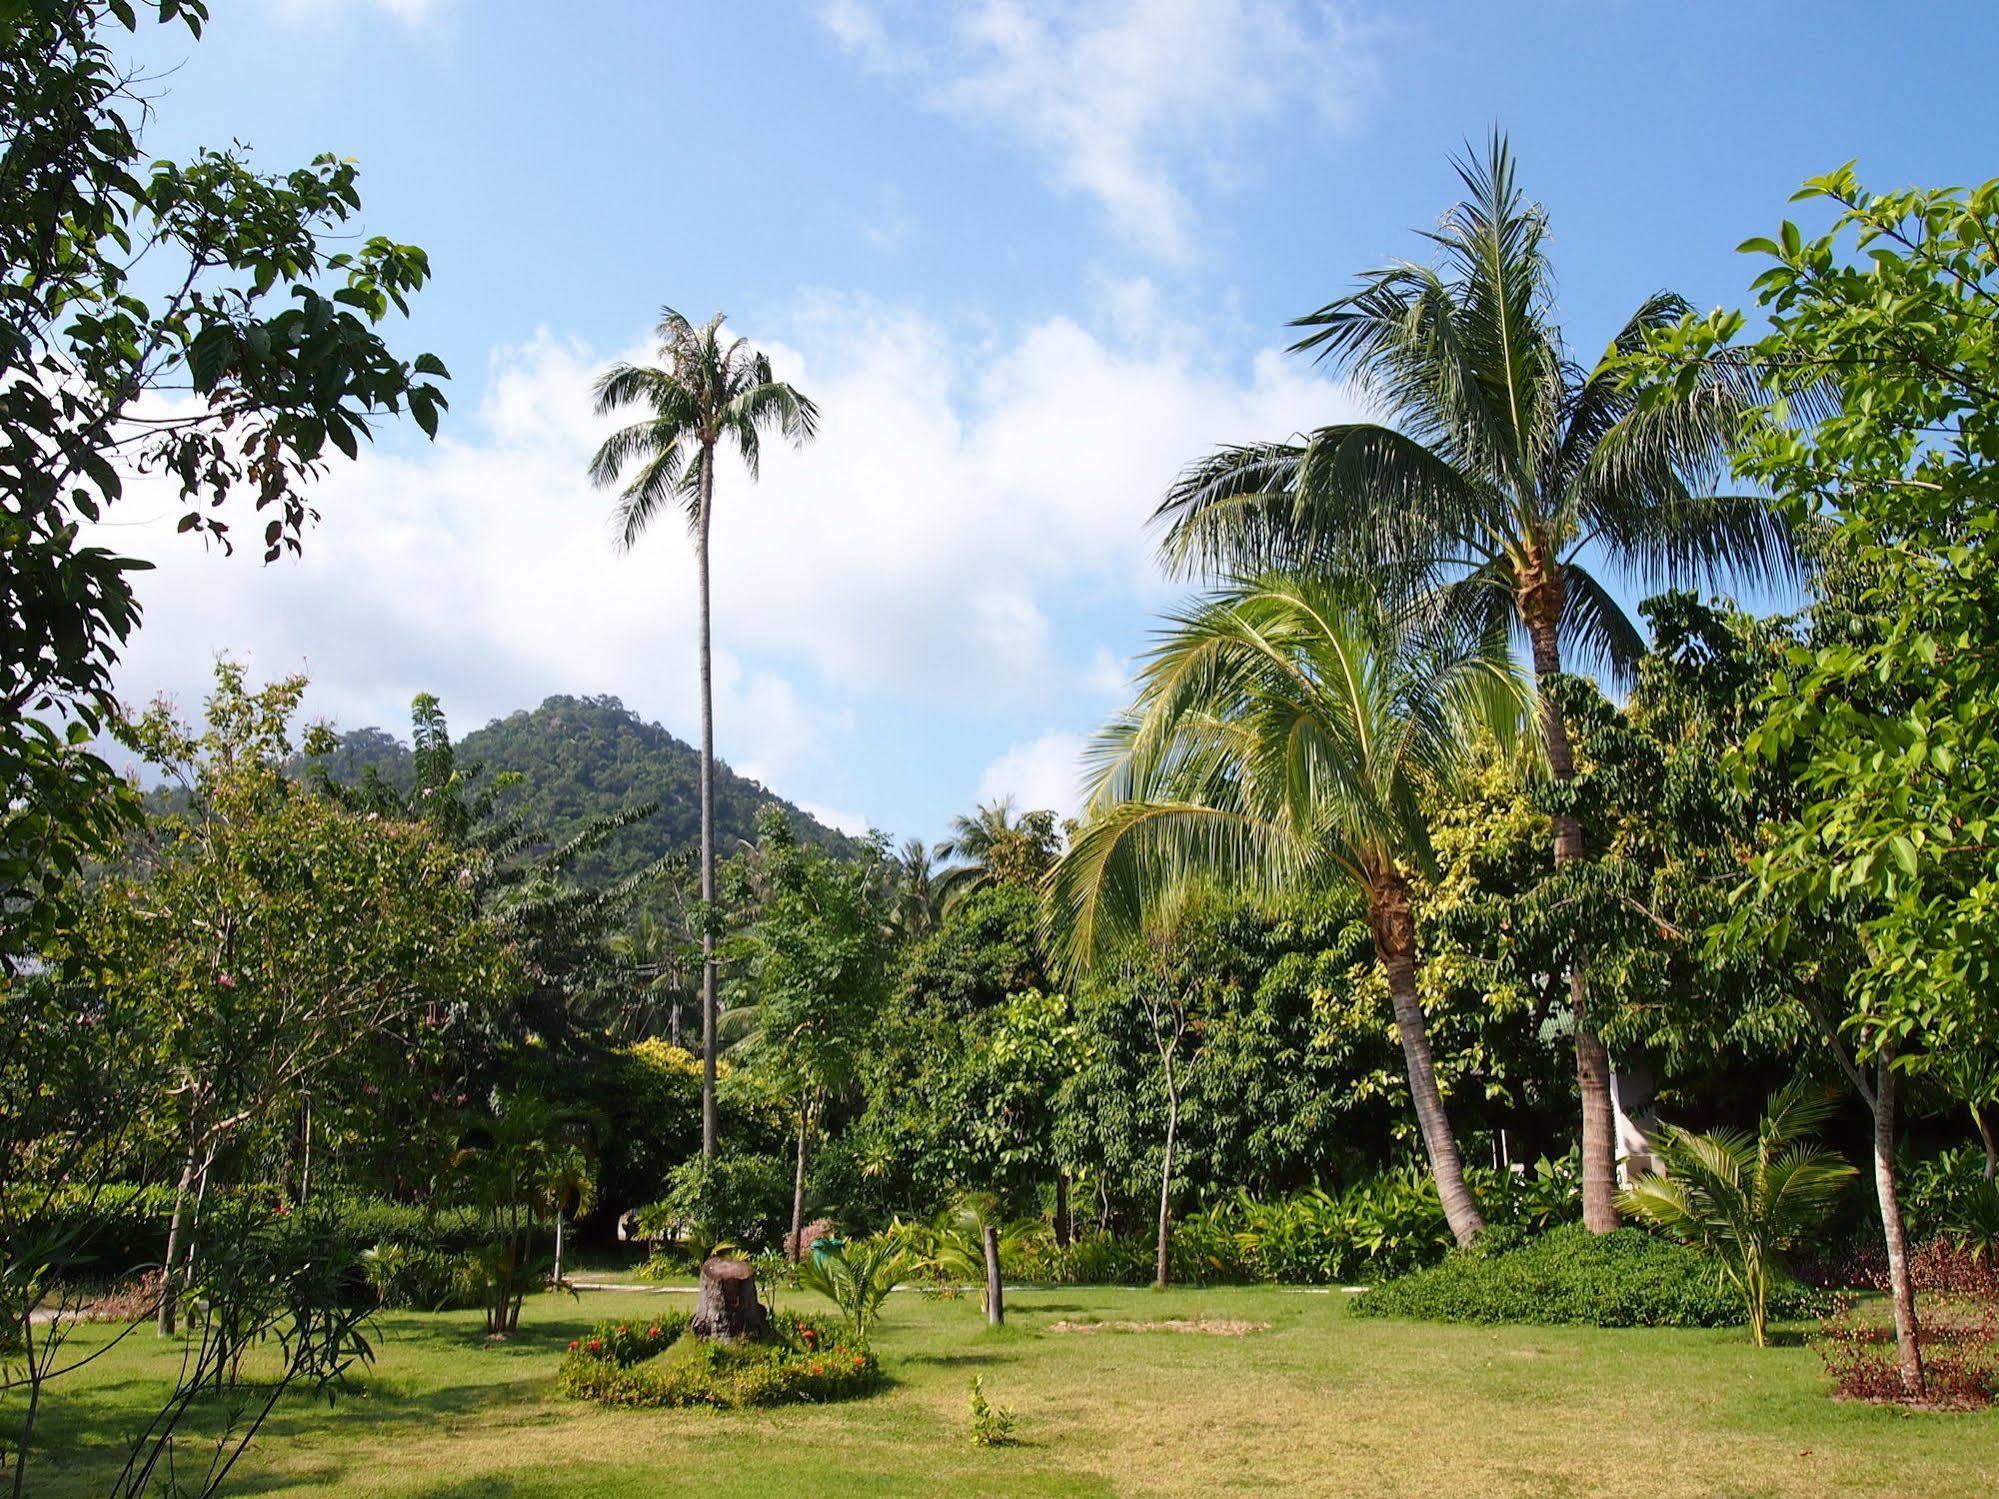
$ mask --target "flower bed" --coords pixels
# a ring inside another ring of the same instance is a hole
[[[699,1405],[738,1408],[835,1401],[870,1394],[881,1382],[880,1366],[871,1351],[853,1343],[840,1327],[787,1312],[772,1313],[768,1331],[760,1338],[733,1344],[708,1341],[691,1333],[685,1312],[669,1312],[649,1321],[602,1322],[588,1335],[571,1343],[559,1375],[559,1389],[569,1397],[632,1407],[678,1407]]]

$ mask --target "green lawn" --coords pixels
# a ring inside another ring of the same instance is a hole
[[[283,1403],[238,1471],[237,1492],[410,1495],[1247,1494],[1295,1492],[1382,1495],[1992,1495],[1999,1468],[1999,1416],[1915,1415],[1831,1401],[1814,1354],[1796,1344],[1756,1352],[1740,1332],[1454,1328],[1349,1318],[1342,1297],[1254,1289],[1165,1292],[1060,1288],[1015,1295],[1006,1331],[985,1332],[976,1302],[894,1296],[876,1342],[894,1387],[853,1405],[743,1413],[607,1410],[560,1399],[552,1383],[564,1343],[600,1316],[644,1316],[669,1298],[607,1291],[531,1302],[518,1342],[486,1347],[471,1314],[383,1316],[378,1363],[334,1409],[297,1399]],[[72,1378],[46,1419],[36,1494],[96,1494],[118,1464],[119,1441],[163,1391],[176,1354],[145,1333]],[[1082,1335],[1047,1331],[1054,1321],[1203,1316],[1268,1322],[1271,1330],[1233,1338],[1157,1332]],[[982,1373],[989,1397],[1017,1411],[1021,1446],[973,1451],[965,1440],[967,1384]]]

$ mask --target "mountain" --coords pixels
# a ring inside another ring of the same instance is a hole
[[[553,696],[537,707],[494,720],[455,743],[460,769],[483,765],[486,779],[508,772],[519,774],[518,804],[557,841],[575,832],[591,819],[650,799],[659,803],[658,813],[614,835],[603,848],[577,864],[576,875],[589,882],[622,876],[664,855],[699,848],[699,752],[658,725],[641,719],[614,697]],[[718,761],[715,778],[717,851],[725,859],[740,842],[753,839],[756,813],[770,803],[784,807],[800,838],[841,854],[854,846],[847,836],[823,825],[791,803]],[[371,766],[387,780],[406,787],[412,778],[409,746],[381,729],[372,727],[346,732],[323,762],[333,779],[351,782]]]

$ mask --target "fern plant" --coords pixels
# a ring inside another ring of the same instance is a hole
[[[1620,1207],[1707,1254],[1723,1279],[1742,1295],[1755,1345],[1767,1346],[1767,1310],[1772,1277],[1781,1272],[1783,1251],[1823,1225],[1839,1192],[1856,1172],[1837,1156],[1812,1144],[1811,1137],[1833,1108],[1824,1092],[1793,1083],[1770,1098],[1756,1132],[1724,1131],[1696,1134],[1669,1125],[1653,1148],[1667,1170],[1637,1178],[1620,1197]]]

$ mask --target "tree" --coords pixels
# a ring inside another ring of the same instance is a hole
[[[517,1331],[524,1298],[552,1270],[560,1273],[561,1217],[594,1191],[597,1124],[584,1114],[533,1093],[496,1095],[490,1112],[472,1115],[448,1164],[452,1195],[481,1212],[490,1238],[474,1256],[489,1336],[501,1339]],[[541,1224],[554,1224],[556,1249],[553,1255],[540,1254],[534,1233]]]
[[[1422,1137],[1452,1232],[1466,1244],[1483,1228],[1435,1075],[1421,1003],[1410,875],[1432,859],[1421,799],[1426,782],[1446,780],[1460,769],[1481,731],[1506,736],[1520,710],[1519,683],[1490,624],[1476,634],[1447,619],[1420,623],[1396,617],[1381,600],[1306,577],[1282,577],[1225,592],[1174,618],[1142,669],[1138,702],[1097,741],[1089,817],[1051,877],[1052,918],[1062,959],[1076,969],[1144,933],[1149,919],[1192,881],[1269,894],[1346,882],[1363,892],[1378,963],[1386,977]]]
[[[748,981],[757,997],[752,1008],[730,1012],[752,1028],[744,1049],[753,1071],[789,1101],[797,1134],[789,1245],[795,1259],[800,1251],[809,1141],[829,1099],[853,1080],[865,1041],[876,1020],[884,997],[889,952],[876,868],[885,855],[838,862],[794,840],[781,811],[763,813],[760,844],[768,890],[747,936]]]
[[[1014,799],[1009,795],[980,805],[973,814],[953,817],[951,835],[934,846],[933,856],[947,865],[933,880],[937,899],[946,909],[988,885],[1006,883],[1032,887],[1040,881],[1062,850],[1054,812],[1043,809],[1016,815]]]
[[[443,406],[444,366],[428,353],[405,362],[376,331],[430,276],[423,251],[382,236],[356,238],[348,226],[360,208],[356,165],[328,154],[287,173],[256,172],[243,149],[203,150],[186,162],[151,159],[137,127],[156,103],[116,58],[119,34],[138,32],[140,8],[199,37],[208,14],[205,0],[138,7],[120,0],[8,5],[0,18],[0,480],[0,955],[0,971],[10,975],[58,925],[64,894],[133,822],[137,802],[90,744],[115,714],[110,670],[140,620],[130,575],[147,565],[84,541],[81,527],[102,519],[135,468],[169,479],[187,507],[179,526],[229,546],[228,500],[250,490],[267,559],[298,548],[315,514],[302,492],[334,449],[352,458],[377,421],[406,412],[432,434]]]
[[[629,550],[667,508],[682,507],[695,540],[699,600],[701,896],[705,908],[702,944],[703,1155],[712,1158],[716,1150],[716,978],[713,919],[715,892],[714,770],[709,542],[712,528],[717,453],[723,446],[734,448],[753,482],[757,478],[763,434],[774,429],[798,445],[817,432],[818,408],[791,385],[775,380],[769,358],[740,339],[723,340],[721,313],[698,328],[669,307],[658,323],[660,365],[648,367],[619,362],[600,377],[593,388],[600,416],[637,406],[646,414],[605,439],[591,463],[591,477],[599,486],[624,485],[616,512],[618,545]]]
[[[1350,422],[1315,429],[1304,441],[1229,447],[1188,468],[1158,510],[1172,564],[1240,572],[1279,566],[1382,575],[1427,607],[1481,623],[1512,622],[1529,640],[1553,802],[1556,865],[1569,866],[1587,857],[1586,831],[1562,798],[1575,764],[1555,685],[1567,661],[1590,660],[1623,674],[1642,650],[1642,637],[1586,558],[1601,556],[1623,575],[1670,581],[1786,575],[1795,561],[1790,530],[1760,497],[1700,493],[1744,409],[1740,366],[1720,365],[1667,399],[1639,404],[1620,358],[1687,311],[1682,298],[1664,291],[1645,299],[1592,368],[1575,362],[1555,325],[1545,212],[1521,195],[1506,140],[1495,134],[1483,160],[1457,164],[1468,195],[1427,237],[1439,253],[1436,265],[1399,262],[1362,275],[1359,289],[1295,321],[1312,331],[1295,345],[1352,377],[1388,411],[1389,423]],[[1590,1014],[1585,980],[1589,933],[1577,933],[1568,960],[1582,1117],[1585,1222],[1598,1233],[1615,1228],[1615,1138],[1609,1057]]]
[[[513,980],[494,930],[478,919],[461,856],[423,827],[358,815],[304,791],[283,774],[304,678],[290,678],[253,693],[237,665],[219,663],[205,730],[197,736],[162,703],[124,732],[131,745],[178,782],[192,810],[162,828],[156,847],[129,850],[126,864],[141,872],[106,882],[78,944],[112,1006],[131,1003],[157,1015],[152,1035],[181,1157],[167,1253],[168,1274],[192,1284],[195,1259],[188,1215],[207,1194],[210,1172],[228,1146],[377,1039],[395,1037],[402,1059],[419,1050],[440,1006],[494,993]],[[177,1297],[169,1291],[158,1308],[161,1333],[174,1331]]]
[[[1653,1146],[1666,1169],[1639,1176],[1622,1195],[1620,1207],[1705,1252],[1743,1297],[1755,1346],[1766,1346],[1768,1292],[1773,1276],[1781,1272],[1783,1253],[1823,1226],[1839,1192],[1855,1173],[1851,1166],[1808,1143],[1812,1134],[1832,1112],[1832,1100],[1821,1090],[1794,1084],[1771,1098],[1754,1134],[1725,1130],[1698,1134],[1668,1125]]]
[[[1769,829],[1728,936],[1799,952],[1828,915],[1851,922],[1858,951],[1830,985],[1835,1002],[1818,1012],[1826,1041],[1875,1115],[1874,1172],[1889,1262],[1902,1382],[1912,1397],[1926,1384],[1894,1164],[1899,1079],[1986,1035],[1999,954],[1999,884],[1991,875],[1999,820],[1999,569],[1991,543],[1999,518],[1999,181],[1973,189],[1868,193],[1849,166],[1807,183],[1800,196],[1834,211],[1832,229],[1810,240],[1791,222],[1741,248],[1769,262],[1754,284],[1770,329],[1743,345],[1741,313],[1718,313],[1658,330],[1636,372],[1664,403],[1700,387],[1714,367],[1752,364],[1778,398],[1736,446],[1736,466],[1780,497],[1796,520],[1827,525],[1833,574],[1847,586],[1817,608],[1813,631],[1771,676],[1740,772],[1782,766],[1798,786],[1793,814]],[[1832,378],[1840,409],[1803,432],[1785,419]]]

